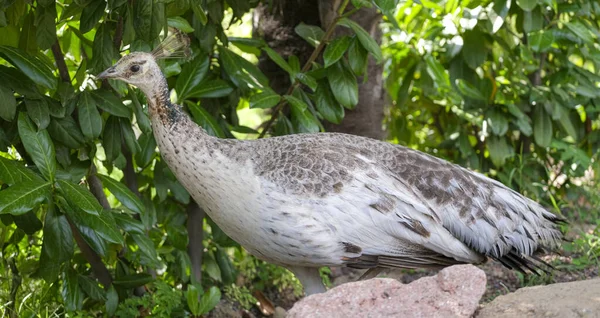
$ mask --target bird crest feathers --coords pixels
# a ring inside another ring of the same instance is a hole
[[[184,33],[177,29],[173,28],[169,28],[168,34],[165,38],[151,53],[155,59],[180,58],[186,58],[190,56],[190,47],[189,49],[190,42],[189,37]]]

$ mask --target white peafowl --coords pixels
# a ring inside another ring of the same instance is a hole
[[[168,54],[163,45],[152,53],[134,52],[121,58],[115,65],[98,75],[98,79],[117,79],[138,87],[146,94],[153,131],[162,156],[177,178],[220,228],[252,254],[261,259],[290,269],[301,282],[307,295],[325,291],[318,270],[321,266],[344,266],[369,270],[373,273],[382,268],[436,268],[465,263],[482,264],[490,257],[513,269],[536,272],[547,267],[534,253],[539,249],[558,247],[562,236],[557,225],[565,219],[549,212],[540,205],[494,180],[432,156],[397,145],[357,136],[335,133],[302,134],[247,141],[214,138],[192,121],[179,105],[171,103],[167,82],[155,60]]]

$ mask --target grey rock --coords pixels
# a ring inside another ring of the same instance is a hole
[[[409,284],[403,284],[393,279],[379,278],[363,281],[347,283],[334,288],[325,293],[308,296],[296,304],[288,313],[287,318],[302,317],[412,317],[471,317],[477,308],[481,297],[485,291],[486,283],[486,277],[483,271],[472,265],[459,265],[443,269],[435,276],[422,278]]]

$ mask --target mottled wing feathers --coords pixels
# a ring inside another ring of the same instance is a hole
[[[440,159],[403,147],[361,137],[339,134],[311,134],[265,139],[252,144],[255,173],[267,181],[278,185],[283,192],[312,200],[336,197],[352,202],[356,211],[346,213],[368,213],[370,220],[359,225],[368,229],[356,228],[357,241],[361,243],[363,262],[367,256],[376,257],[379,266],[402,267],[425,267],[429,264],[446,265],[456,262],[478,262],[486,255],[516,269],[538,268],[537,262],[527,257],[541,247],[555,247],[562,237],[555,223],[561,219],[547,211],[537,203],[520,195],[498,182]],[[361,235],[391,243],[372,231],[381,231],[398,239],[396,244],[401,245],[410,242],[423,248],[408,256],[404,248],[398,253],[393,252],[395,246],[375,246],[376,242],[367,242]]]

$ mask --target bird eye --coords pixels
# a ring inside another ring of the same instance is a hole
[[[134,72],[138,72],[140,70],[140,66],[138,65],[132,65],[130,68],[131,71]]]

